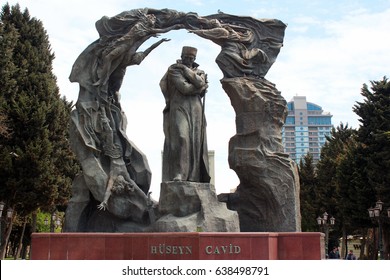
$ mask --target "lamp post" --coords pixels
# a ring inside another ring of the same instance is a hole
[[[329,232],[329,228],[330,226],[334,226],[335,222],[336,219],[333,217],[330,218],[328,222],[328,218],[329,216],[327,212],[324,212],[322,217],[318,216],[316,220],[317,220],[317,224],[319,225],[320,231],[322,231],[322,228],[325,235],[325,255],[327,255],[328,250]]]
[[[55,220],[56,228],[60,228],[62,223],[61,217],[58,215],[56,221]]]
[[[383,252],[384,254],[383,247],[382,228],[382,224],[384,217],[383,218],[381,214],[382,212],[384,203],[380,200],[378,200],[374,208],[369,208],[368,211],[369,216],[373,222],[379,223],[378,224],[378,241],[379,259],[383,261]],[[390,208],[388,208],[387,211],[387,218],[389,218],[390,220]]]
[[[54,232],[55,230],[55,224],[56,218],[57,216],[55,212],[53,212],[51,217],[50,226],[50,232]]]
[[[62,226],[62,216],[59,214],[61,213],[53,212],[51,216],[50,227],[50,232],[55,232],[55,230]],[[46,217],[45,224],[47,220],[47,218]]]

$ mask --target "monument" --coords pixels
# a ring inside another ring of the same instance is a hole
[[[287,112],[286,102],[273,84],[264,78],[277,56],[283,43],[285,24],[277,20],[260,20],[221,13],[202,17],[194,13],[184,13],[168,9],[160,10],[145,8],[123,12],[113,17],[105,17],[95,22],[100,38],[88,46],[77,59],[71,71],[70,81],[80,83],[79,97],[72,115],[70,140],[74,151],[82,166],[82,172],[73,182],[73,194],[67,210],[65,230],[69,232],[139,232],[162,231],[195,231],[200,228],[206,231],[286,231],[300,231],[299,198],[299,184],[295,165],[282,150],[281,131]],[[231,138],[229,145],[229,163],[240,179],[240,183],[228,206],[237,212],[226,209],[225,204],[218,201],[214,186],[209,184],[205,119],[202,101],[207,91],[207,74],[200,70],[195,62],[197,50],[189,46],[182,47],[181,60],[169,67],[160,84],[166,103],[164,111],[164,129],[163,178],[159,202],[153,200],[148,192],[152,174],[146,157],[126,135],[126,117],[121,108],[119,92],[127,67],[140,64],[148,54],[168,39],[162,39],[144,51],[138,53],[138,48],[151,37],[177,29],[183,29],[222,46],[216,61],[224,76],[221,83],[236,113],[236,124],[237,134]],[[207,217],[206,212],[217,213],[218,217]],[[209,211],[210,206],[219,209]],[[218,227],[215,221],[223,221]]]
[[[186,251],[186,258],[214,258],[222,252],[232,252],[223,258],[291,259],[301,254],[299,258],[317,259],[322,245],[319,233],[311,236],[297,235],[300,231],[299,183],[296,164],[283,151],[281,132],[287,113],[287,103],[273,84],[264,78],[282,48],[286,25],[277,19],[258,19],[221,13],[205,16],[166,9],[145,8],[126,11],[112,17],[105,16],[96,22],[99,38],[85,49],[76,60],[71,72],[70,81],[80,83],[79,96],[71,116],[70,142],[83,170],[74,180],[72,188],[73,192],[66,213],[64,230],[68,240],[89,238],[98,238],[103,246],[117,246],[124,258],[184,258],[178,253]],[[207,76],[195,62],[198,50],[189,45],[176,50],[181,59],[167,67],[166,74],[161,78],[160,87],[166,103],[163,112],[164,133],[163,172],[159,201],[155,201],[150,194],[151,171],[146,156],[126,135],[126,117],[121,107],[119,91],[128,66],[139,65],[150,52],[169,39],[161,39],[142,52],[137,49],[152,36],[183,28],[222,47],[216,61],[223,74],[222,87],[230,99],[236,115],[236,134],[229,141],[229,164],[241,181],[235,193],[217,195],[208,173],[207,144],[204,102],[208,85]],[[111,258],[98,252],[90,257],[77,255],[73,258]],[[50,236],[52,243],[40,244],[49,252],[55,236]],[[251,247],[255,243],[265,249],[260,253]],[[147,253],[133,248],[148,245]],[[118,238],[112,245],[109,238]],[[124,233],[120,237],[109,233]],[[103,237],[95,233],[108,233]],[[67,248],[69,254],[75,254]]]

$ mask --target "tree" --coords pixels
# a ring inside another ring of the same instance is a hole
[[[364,161],[362,163],[363,170],[367,180],[367,187],[373,190],[369,200],[365,201],[364,206],[368,208],[372,206],[375,202],[373,196],[385,202],[385,207],[390,207],[390,140],[389,136],[390,126],[390,83],[385,76],[381,81],[371,81],[371,85],[370,90],[365,83],[362,88],[361,93],[364,98],[364,102],[359,102],[354,106],[353,111],[360,117],[359,120],[361,124],[358,133],[358,140],[361,144],[359,152]],[[390,252],[390,229],[386,223],[383,230],[385,243],[385,255],[388,256]]]
[[[317,165],[317,175],[319,186],[318,190],[319,206],[319,211],[331,211],[331,215],[336,215],[339,198],[337,192],[337,187],[338,183],[336,175],[337,175],[337,168],[340,161],[348,148],[348,142],[353,133],[353,129],[342,123],[336,128],[332,128],[330,136],[326,136],[327,141],[321,150],[320,159]]]
[[[346,232],[345,228],[343,228],[339,225],[344,225],[344,220],[345,218],[340,210],[340,206],[345,203],[348,203],[349,199],[340,197],[340,183],[337,176],[339,166],[348,150],[349,142],[355,133],[353,129],[342,123],[336,128],[332,128],[330,136],[326,136],[327,141],[321,150],[320,160],[317,165],[317,172],[318,186],[317,190],[318,202],[318,210],[320,214],[326,211],[331,215],[335,217],[337,222],[334,228],[334,236],[340,236],[340,232],[343,231],[345,236]],[[334,245],[338,245],[338,241],[334,240]]]
[[[56,78],[52,72],[52,63],[54,58],[47,35],[40,21],[31,17],[27,9],[21,13],[19,5],[11,6],[7,4],[2,9],[0,17],[1,37],[10,39],[9,43],[0,43],[0,53],[5,54],[1,59],[1,68],[5,75],[0,77],[1,95],[3,100],[2,111],[7,116],[8,126],[12,128],[12,135],[8,138],[1,139],[0,164],[0,199],[4,200],[20,217],[25,217],[41,208],[53,212],[58,204],[65,205],[69,197],[71,182],[77,170],[77,165],[69,145],[67,135],[71,103],[60,97],[58,88],[56,84]],[[7,241],[7,237],[2,239]]]
[[[7,116],[3,113],[1,109],[0,110],[0,138],[5,138],[9,137],[10,133],[10,131],[7,122]],[[2,105],[4,102],[0,96],[0,109]]]
[[[390,203],[390,139],[388,136],[390,129],[390,83],[385,76],[381,81],[371,81],[371,91],[365,83],[360,94],[365,98],[364,102],[357,102],[353,109],[356,114],[360,117],[361,126],[358,132],[358,136],[359,142],[363,144],[364,150],[363,152],[367,159],[366,171],[369,178],[369,182],[373,187],[377,194],[377,198]]]
[[[299,165],[300,191],[300,202],[302,221],[301,225],[302,227],[302,231],[318,231],[318,226],[316,221],[317,215],[316,210],[317,198],[316,196],[317,180],[315,172],[315,167],[313,163],[313,156],[309,153],[301,159]]]
[[[336,177],[338,182],[337,191],[340,198],[339,207],[339,214],[343,219],[343,224],[345,235],[350,234],[360,235],[363,237],[360,258],[362,258],[365,250],[364,250],[368,234],[367,229],[371,226],[371,222],[368,217],[367,211],[370,201],[375,201],[375,193],[372,188],[368,183],[368,179],[365,172],[366,158],[362,156],[361,149],[361,144],[357,142],[355,134],[348,143],[348,148],[338,164]]]
[[[0,97],[0,140],[9,137],[10,132],[10,128],[8,124],[8,118],[5,111],[6,105],[4,95],[6,93],[12,92],[16,87],[16,81],[12,78],[16,70],[12,60],[12,53],[17,41],[17,33],[15,29],[12,25],[5,25],[0,23],[0,67],[0,90],[1,88]]]

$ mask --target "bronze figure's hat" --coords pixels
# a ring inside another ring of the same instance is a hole
[[[193,47],[188,46],[184,46],[182,49],[182,55],[191,55],[196,56],[197,52],[197,49]]]

